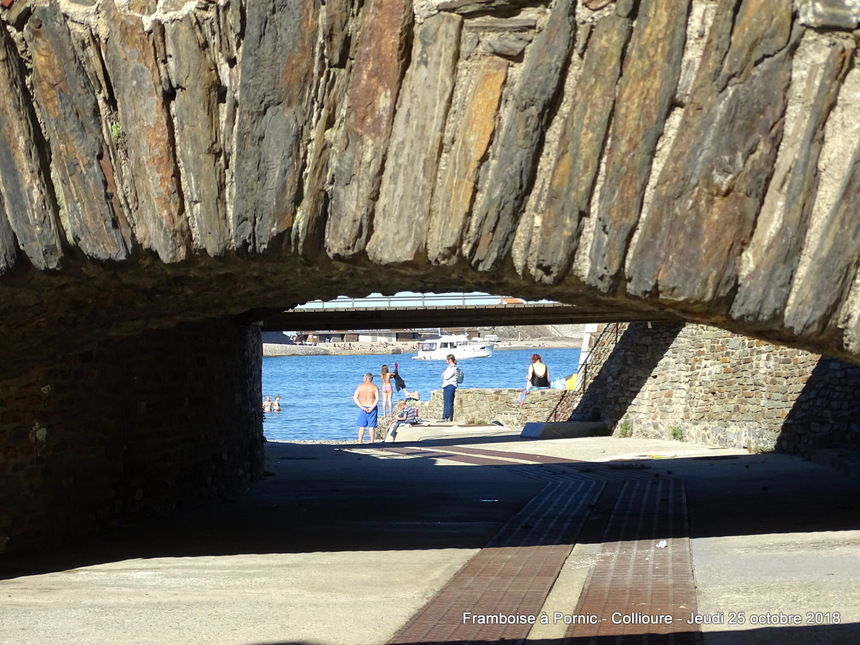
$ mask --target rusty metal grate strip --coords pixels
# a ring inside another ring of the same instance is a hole
[[[626,482],[620,494],[605,532],[603,546],[597,563],[593,566],[575,609],[573,622],[566,635],[564,645],[613,643],[684,644],[698,642],[701,636],[696,626],[687,625],[686,621],[696,610],[696,593],[692,569],[684,484],[678,480],[663,478],[649,481],[635,480]],[[659,616],[671,616],[669,622],[660,622]]]
[[[511,520],[499,532],[484,549],[474,556],[434,598],[391,640],[391,644],[471,642],[518,642],[526,637],[531,627],[529,623],[479,624],[463,618],[466,611],[472,616],[531,616],[539,612],[589,512],[589,507],[598,499],[604,483],[569,479],[565,481],[551,481]]]
[[[582,591],[574,616],[597,617],[594,623],[575,623],[567,630],[564,645],[619,643],[678,644],[697,643],[702,638],[698,628],[685,622],[697,609],[689,539],[684,482],[621,464],[595,464],[522,453],[456,446],[451,450],[402,450],[417,456],[430,456],[471,463],[496,464],[511,472],[550,482],[486,547],[472,559],[438,595],[390,643],[522,643],[531,625],[465,625],[462,611],[478,615],[498,613],[537,615],[572,545],[560,550],[558,543],[579,535],[590,506],[598,499],[607,482],[616,482],[620,489],[604,533],[602,550]],[[566,538],[558,520],[565,501],[582,496],[570,486],[583,486],[590,480],[601,487],[574,511],[581,518],[572,537]],[[654,622],[653,616],[671,615],[669,624]],[[511,458],[532,463],[512,464]],[[546,579],[535,581],[535,572]]]

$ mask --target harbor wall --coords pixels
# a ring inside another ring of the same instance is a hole
[[[577,391],[539,390],[530,392],[520,406],[518,389],[459,389],[455,399],[454,421],[462,424],[499,422],[510,428],[534,421],[602,421],[618,437],[632,436],[683,440],[712,446],[743,448],[754,452],[776,450],[805,455],[828,449],[858,450],[860,441],[860,367],[836,359],[735,334],[709,326],[654,322],[603,325],[590,337],[586,361],[578,377],[584,387]],[[435,420],[442,417],[442,390],[435,390],[420,408],[422,417]]]
[[[130,339],[100,341],[79,352],[63,356],[55,366],[31,370],[16,378],[0,381],[0,552],[23,549],[109,528],[121,517],[167,513],[202,499],[217,497],[262,474],[263,448],[261,401],[261,351],[258,328],[219,320],[154,331]]]
[[[715,446],[744,448],[754,451],[777,449],[796,454],[808,454],[821,448],[856,449],[860,443],[860,367],[809,352],[772,344],[707,326],[666,323],[623,323],[603,326],[592,338],[587,362],[579,377],[584,389],[565,393],[548,420],[557,421],[605,421],[613,430],[615,435],[678,439]]]
[[[508,427],[519,427],[528,422],[544,421],[553,415],[562,400],[565,391],[548,389],[544,390],[533,390],[527,393],[521,404],[520,397],[522,390],[509,388],[491,389],[469,388],[458,388],[454,403],[454,422],[462,424],[486,424],[496,422]],[[418,408],[422,418],[435,420],[441,418],[443,406],[442,389],[432,391],[430,401],[419,403]]]

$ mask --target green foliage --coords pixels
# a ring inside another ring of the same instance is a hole
[[[620,438],[626,438],[632,434],[632,425],[630,419],[626,416],[621,422],[618,427],[618,433]]]
[[[110,131],[112,139],[115,143],[119,143],[124,140],[124,136],[121,125],[117,121],[110,125]]]
[[[676,425],[671,426],[670,430],[672,439],[679,441],[683,441],[684,437],[684,433],[682,429],[679,425],[675,424]]]

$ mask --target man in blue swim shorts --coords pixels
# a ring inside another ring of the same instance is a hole
[[[372,383],[373,373],[367,373],[364,377],[363,382],[356,388],[353,399],[356,404],[360,409],[358,417],[358,444],[363,443],[364,429],[368,428],[369,439],[370,443],[374,443],[378,421],[377,406],[380,398],[379,389],[376,385]]]

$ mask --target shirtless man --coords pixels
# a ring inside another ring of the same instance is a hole
[[[374,443],[378,423],[377,418],[377,407],[380,397],[379,389],[376,385],[372,383],[373,376],[370,372],[364,375],[363,382],[356,388],[353,399],[356,404],[360,409],[358,417],[358,443],[362,445],[365,427],[368,429],[370,443]]]

